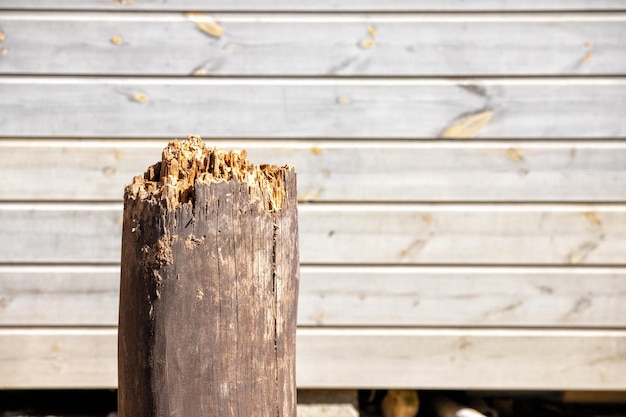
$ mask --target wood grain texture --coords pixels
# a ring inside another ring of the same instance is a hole
[[[18,267],[0,266],[0,326],[116,326],[118,321],[120,266],[108,266],[90,267],[70,266]]]
[[[483,14],[461,15],[439,14],[333,15],[289,14],[222,14],[200,17],[182,14],[98,13],[44,13],[0,12],[7,53],[0,61],[0,74],[120,75],[185,76],[446,76],[623,74],[626,69],[626,13],[585,14]],[[211,36],[197,28],[197,19],[209,19],[219,24],[220,32]]]
[[[485,142],[463,141],[452,142],[344,141],[278,141],[264,140],[234,141],[214,140],[209,144],[224,149],[246,149],[251,160],[279,165],[292,164],[298,169],[298,196],[301,201],[338,202],[377,201],[400,202],[595,202],[626,202],[626,144],[612,141],[506,142]],[[123,187],[135,174],[160,158],[160,152],[166,141],[152,140],[29,140],[0,140],[0,168],[5,177],[23,179],[5,183],[0,189],[0,201],[121,201]]]
[[[303,263],[337,263],[358,264],[362,263],[435,264],[606,264],[617,265],[623,262],[622,252],[626,249],[625,207],[619,206],[597,206],[485,205],[413,206],[372,205],[359,207],[341,206],[304,206],[302,212],[302,243]],[[313,221],[307,223],[308,215]]]
[[[49,389],[62,388],[78,388],[82,389],[99,388],[117,388],[117,328],[96,329],[84,328],[70,329],[0,328],[0,389],[16,389],[39,388]]]
[[[626,325],[626,271],[622,268],[513,268],[387,267],[306,267],[302,268],[297,325],[311,327],[342,326],[436,326],[525,327],[571,327],[620,328]],[[0,269],[0,326],[114,326],[118,323],[119,267],[43,266],[39,267],[5,266]]]
[[[609,331],[505,330],[389,329],[351,330],[311,329],[298,340],[300,357],[316,357],[322,360],[298,363],[298,370],[303,376],[302,384],[306,385],[311,374],[315,373],[314,382],[322,386],[334,387],[351,386],[353,375],[359,375],[358,386],[382,387],[444,388],[472,387],[476,389],[523,389],[560,390],[570,386],[581,389],[585,386],[624,389],[623,375],[626,370],[626,333],[622,330]]]
[[[215,144],[248,149],[254,161],[295,164],[299,174],[300,204],[301,255],[304,264],[298,320],[298,386],[302,388],[407,388],[626,391],[626,262],[626,144],[626,80],[626,0],[388,0],[318,0],[310,3],[287,0],[51,0],[0,0],[0,149],[0,202],[0,388],[114,388],[117,384],[116,353],[122,186],[156,159],[166,139],[194,132],[215,140]]]
[[[117,1],[109,0],[58,0],[48,1],[44,4],[37,0],[0,0],[0,7],[12,9],[53,9],[76,10],[134,10],[157,11],[167,10],[186,11],[348,11],[495,11],[508,11],[531,10],[535,11],[556,10],[626,10],[625,0],[546,0],[539,2],[531,0],[476,0],[469,2],[462,0],[426,0],[417,2],[409,0],[389,0],[384,2],[373,0],[352,0],[348,1],[328,0],[318,0],[314,2],[295,2],[288,0],[214,0],[210,2],[199,0],[143,0],[137,1],[121,0]]]
[[[351,388],[355,387],[392,388],[466,389],[557,390],[626,390],[623,374],[626,370],[626,332],[622,330],[534,330],[408,329],[299,329],[297,340],[297,384],[299,388]],[[0,388],[114,388],[116,384],[116,329],[8,329],[0,329]]]
[[[300,205],[299,221],[301,241],[301,263],[309,264],[479,264],[557,265],[572,264],[605,265],[624,265],[623,253],[626,249],[626,207],[622,205],[464,205],[412,204],[401,205],[371,204],[362,205],[350,204],[334,205]],[[118,263],[120,250],[121,204],[0,204],[0,222],[5,225],[0,231],[0,263]]]
[[[330,326],[429,326],[528,327],[626,327],[626,310],[621,307],[626,300],[625,270],[620,269],[496,268],[386,268],[382,267],[328,268],[304,268],[299,309],[299,325],[319,327]]]
[[[30,77],[0,77],[0,92],[4,98],[0,103],[0,137],[184,137],[192,131],[206,138],[435,138],[468,115],[492,109],[493,119],[475,136],[485,138],[626,138],[626,120],[623,116],[626,81],[620,78],[562,79],[485,79],[479,80],[405,79],[207,79]]]
[[[200,417],[205,416],[273,415],[277,417],[295,417],[296,396],[295,377],[295,341],[299,260],[298,255],[296,180],[294,168],[277,168],[274,174],[282,179],[273,191],[285,195],[281,210],[269,211],[262,191],[252,178],[248,180],[195,181],[193,201],[173,206],[173,197],[166,205],[157,203],[151,195],[134,194],[127,188],[124,204],[118,345],[119,411],[121,417],[180,415]],[[190,175],[189,160],[180,157],[171,164],[175,172],[186,171],[180,178]],[[165,175],[166,160],[164,155],[160,175]],[[233,163],[231,170],[244,169]]]

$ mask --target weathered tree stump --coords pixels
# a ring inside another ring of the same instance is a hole
[[[162,160],[126,187],[124,209],[118,351],[119,393],[119,416],[124,417],[173,416],[189,417],[198,416],[296,416],[295,363],[296,312],[299,270],[296,192],[296,176],[293,167],[254,166],[247,160],[245,152],[224,151],[207,148],[199,137],[191,136],[183,143],[171,142],[163,152]]]

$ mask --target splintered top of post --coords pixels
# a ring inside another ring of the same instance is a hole
[[[257,188],[263,197],[265,208],[269,211],[278,211],[282,206],[285,196],[285,173],[294,168],[290,166],[277,166],[264,164],[257,166],[248,161],[246,151],[228,151],[207,147],[199,136],[190,135],[184,142],[171,141],[162,152],[162,160],[149,167],[143,176],[135,176],[132,183],[126,186],[125,194],[126,198],[156,201],[163,199],[170,210],[180,204],[195,201],[195,182],[209,183],[234,180],[247,184],[249,188]]]

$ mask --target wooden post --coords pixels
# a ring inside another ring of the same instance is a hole
[[[295,360],[296,310],[299,275],[299,256],[297,223],[296,176],[293,167],[255,166],[247,161],[245,152],[224,151],[207,148],[199,137],[191,136],[183,143],[171,142],[163,152],[162,160],[126,187],[124,208],[118,350],[119,412],[120,417],[179,416],[189,417],[272,416],[292,417],[296,415]]]

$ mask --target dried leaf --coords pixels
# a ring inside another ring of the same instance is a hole
[[[119,36],[113,36],[110,40],[111,43],[115,45],[121,45],[122,43],[123,42],[121,37]]]
[[[591,47],[593,46],[593,42],[589,40],[588,40],[584,42],[584,46],[587,47]]]
[[[375,42],[373,39],[369,38],[366,38],[362,40],[360,44],[363,48],[369,49],[375,46]]]
[[[0,31],[0,42],[3,42],[6,38],[5,34],[3,34],[5,33]]]
[[[587,63],[588,62],[592,59],[593,55],[593,51],[588,51],[584,56],[582,60],[583,63]]]
[[[493,111],[489,110],[485,110],[480,112],[468,115],[457,120],[442,133],[443,138],[450,138],[465,139],[474,137],[489,123],[493,116]]]
[[[149,99],[149,98],[146,94],[138,92],[139,93],[134,93],[132,96],[133,100],[134,100],[140,103],[144,103],[148,101]]]
[[[217,38],[220,38],[223,34],[224,30],[214,19],[209,16],[202,13],[186,13],[187,18],[191,21],[195,23],[198,28],[210,36]]]
[[[4,47],[0,52],[3,55],[7,55],[9,50],[7,47]]]
[[[318,156],[316,155],[320,155],[322,153],[322,149],[319,147],[317,146],[313,146],[309,149],[312,154]]]
[[[348,98],[344,97],[338,97],[336,101],[337,101],[338,104],[342,105],[346,105],[350,103],[350,100]]]
[[[375,27],[373,26],[369,26],[368,28],[368,32],[372,37],[376,36],[377,32]]]

